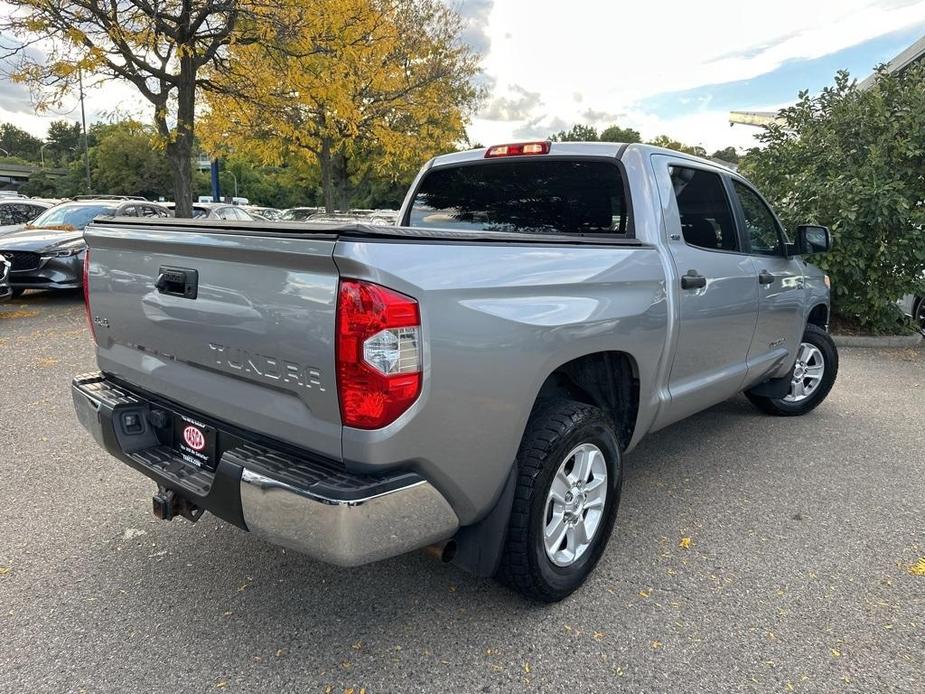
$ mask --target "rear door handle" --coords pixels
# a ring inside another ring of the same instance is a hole
[[[687,274],[681,276],[681,289],[694,289],[706,287],[707,281],[706,277],[698,273],[694,270],[689,270]]]
[[[775,276],[764,269],[759,273],[758,278],[759,284],[770,284],[774,282]]]

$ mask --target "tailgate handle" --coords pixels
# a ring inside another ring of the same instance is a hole
[[[198,292],[198,270],[165,266],[161,265],[155,287],[162,294],[196,300]]]

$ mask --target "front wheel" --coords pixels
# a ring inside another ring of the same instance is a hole
[[[790,375],[790,390],[783,398],[774,398],[746,393],[750,401],[766,413],[781,416],[796,416],[808,413],[820,404],[826,397],[834,384],[838,370],[838,352],[830,335],[824,330],[813,324],[808,324],[797,352],[796,361]]]
[[[563,399],[550,402],[538,408],[531,418],[518,454],[518,481],[498,578],[528,598],[543,602],[554,602],[565,598],[581,585],[596,565],[607,543],[615,518],[622,485],[622,458],[612,423],[599,408]]]

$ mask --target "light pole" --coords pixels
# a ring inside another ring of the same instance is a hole
[[[91,190],[91,183],[90,168],[88,150],[88,144],[84,103],[84,94],[82,76],[82,70],[78,70],[79,84],[79,94],[81,111],[81,115],[83,138],[83,149],[87,189],[88,194]]]
[[[234,174],[230,169],[226,172],[231,175],[234,181],[234,197],[237,198],[238,196],[238,182],[235,174]]]
[[[0,148],[0,152],[3,152],[4,155],[8,157],[11,156],[9,152],[5,149],[4,148]]]
[[[48,143],[45,143],[41,145],[40,150],[41,164],[41,168],[44,170],[45,169],[44,150],[47,145],[48,147]]]

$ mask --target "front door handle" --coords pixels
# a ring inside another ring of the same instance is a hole
[[[774,282],[775,276],[766,270],[762,269],[758,276],[759,285],[770,284]]]
[[[681,289],[697,289],[706,287],[707,281],[706,277],[700,274],[695,270],[689,270],[687,274],[681,276]]]

